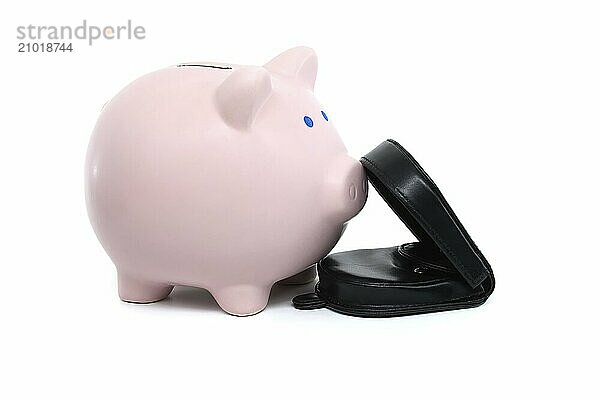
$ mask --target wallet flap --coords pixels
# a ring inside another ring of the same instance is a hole
[[[368,178],[371,183],[387,203],[423,245],[433,245],[443,253],[469,285],[473,288],[477,287],[485,280],[492,277],[491,267],[477,247],[433,181],[411,155],[403,147],[393,140],[389,139],[361,158],[361,162],[366,169]]]

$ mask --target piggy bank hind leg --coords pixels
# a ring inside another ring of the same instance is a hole
[[[139,303],[150,303],[159,301],[165,299],[171,293],[173,286],[168,284],[152,282],[118,272],[118,290],[119,296],[124,302]]]
[[[210,291],[220,307],[227,313],[238,316],[248,316],[261,312],[266,306],[270,295],[271,285],[263,285],[239,284],[211,290]]]

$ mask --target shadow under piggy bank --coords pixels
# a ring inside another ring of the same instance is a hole
[[[221,309],[209,291],[205,289],[185,286],[176,286],[169,297],[159,302],[147,304],[147,307],[155,308],[159,310],[170,309],[184,309],[223,314]],[[267,310],[271,310],[284,307],[288,309],[292,298],[303,293],[313,290],[315,282],[296,285],[288,285],[280,283],[273,285],[270,295]],[[138,308],[141,304],[124,303]]]

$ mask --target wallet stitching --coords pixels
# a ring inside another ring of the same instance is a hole
[[[406,304],[396,306],[392,305],[386,305],[360,304],[348,303],[344,304],[334,300],[329,296],[325,295],[321,292],[318,294],[323,297],[325,302],[332,304],[344,307],[348,307],[349,306],[357,308],[368,308],[375,309],[379,308],[398,309],[413,307],[418,307],[439,306],[447,304],[461,300],[463,301],[478,300],[481,295],[486,295],[485,291],[476,293],[465,296],[459,297],[455,297],[448,299],[443,302],[439,303]]]
[[[434,304],[415,305],[403,307],[398,307],[376,308],[373,306],[364,306],[353,308],[351,306],[332,303],[325,306],[327,308],[347,315],[359,317],[385,317],[406,316],[415,315],[432,312],[457,310],[465,308],[477,307],[485,302],[486,298],[476,298],[472,299],[465,299],[465,301]]]
[[[485,295],[485,291],[460,297],[455,297],[448,299],[441,303],[433,303],[411,304],[405,304],[397,306],[391,305],[371,305],[348,303],[344,304],[333,300],[330,296],[323,294],[323,292],[319,290],[317,285],[316,290],[317,294],[325,301],[328,303],[343,307],[365,308],[374,309],[384,308],[393,309],[400,309],[414,307],[418,307],[439,306],[461,300],[468,301],[471,299],[474,300],[478,300],[480,295]]]

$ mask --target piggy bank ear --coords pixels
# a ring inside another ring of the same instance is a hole
[[[279,55],[264,65],[271,72],[294,78],[307,88],[313,91],[318,67],[318,62],[316,54],[313,49],[306,47],[295,47]]]
[[[265,68],[259,67],[242,67],[232,72],[230,76],[226,78],[216,90],[215,98],[218,111],[225,122],[229,125],[237,129],[244,130],[248,130],[251,126],[258,112],[270,96],[272,88],[270,74]]]

